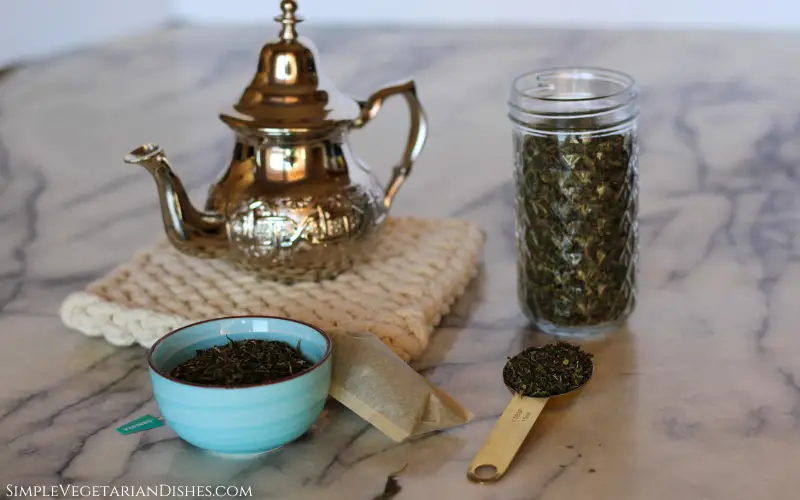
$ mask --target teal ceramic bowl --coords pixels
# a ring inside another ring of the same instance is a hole
[[[165,421],[182,439],[199,448],[226,455],[248,455],[264,453],[290,443],[305,433],[320,416],[330,390],[332,361],[331,356],[332,343],[328,335],[313,326],[283,318],[247,316],[215,319],[192,324],[176,330],[159,339],[151,348],[149,355],[150,376],[156,402]],[[315,364],[310,370],[273,382],[250,386],[224,387],[208,387],[180,381],[169,376],[173,368],[195,355],[196,350],[226,344],[229,340],[253,339],[284,340],[294,347],[299,341],[302,352]]]

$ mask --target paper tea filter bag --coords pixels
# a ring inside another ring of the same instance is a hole
[[[472,420],[474,415],[452,398],[429,382],[406,363],[378,338],[372,334],[335,331],[330,333],[333,341],[333,366],[331,396],[397,442],[401,442],[409,437],[465,424]]]

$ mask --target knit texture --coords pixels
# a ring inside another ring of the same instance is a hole
[[[359,256],[354,268],[332,280],[287,285],[260,279],[223,261],[192,258],[179,253],[164,239],[135,255],[132,260],[118,267],[83,290],[69,295],[61,306],[61,319],[67,327],[93,337],[103,336],[111,344],[123,346],[138,344],[148,347],[165,334],[177,328],[200,320],[237,315],[263,315],[278,316],[310,323],[322,329],[364,331],[375,334],[405,361],[413,361],[424,351],[436,326],[478,271],[485,239],[484,231],[466,220],[438,220],[404,217],[388,219],[370,255]]]

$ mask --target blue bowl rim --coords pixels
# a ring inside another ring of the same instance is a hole
[[[149,368],[162,377],[172,382],[184,385],[207,389],[244,389],[274,385],[307,375],[315,370],[326,362],[330,356],[332,351],[332,341],[329,335],[319,328],[308,323],[283,317],[263,315],[242,315],[240,316],[230,316],[220,317],[204,320],[189,324],[174,330],[161,337],[150,348],[147,356]],[[242,385],[206,385],[183,381],[173,377],[167,373],[156,367],[153,361],[153,355],[159,344],[167,338],[184,330],[201,324],[223,320],[234,319],[252,319],[273,319],[286,321],[302,325],[310,328],[318,332],[326,342],[326,349],[323,357],[308,370],[279,379],[262,383]]]

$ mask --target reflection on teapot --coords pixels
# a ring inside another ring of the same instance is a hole
[[[262,47],[257,73],[231,112],[219,116],[237,135],[230,165],[210,191],[204,211],[193,207],[181,182],[173,172],[162,147],[147,143],[126,154],[125,162],[145,166],[158,185],[162,217],[169,240],[181,253],[204,258],[223,258],[269,279],[286,282],[332,278],[351,267],[356,256],[367,251],[390,209],[393,200],[426,142],[426,120],[413,80],[377,91],[365,101],[355,101],[337,92],[318,71],[312,42],[298,39],[295,24],[302,20],[295,15],[296,1],[284,0],[281,4],[283,15],[275,18],[282,24],[280,38]],[[348,141],[349,131],[362,127],[377,115],[386,98],[402,94],[410,108],[411,120],[407,146],[401,162],[395,166],[388,184],[384,189],[367,167],[352,154]]]

